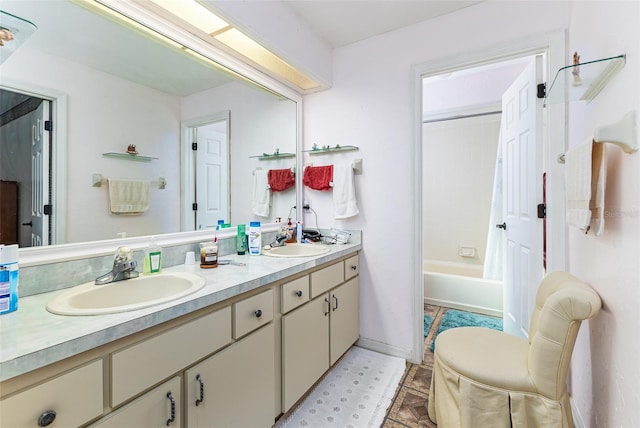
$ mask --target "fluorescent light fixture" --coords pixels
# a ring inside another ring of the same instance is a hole
[[[189,25],[205,33],[210,37],[218,41],[232,50],[281,78],[304,90],[309,90],[320,87],[319,83],[310,78],[246,35],[226,22],[196,0],[150,0],[155,4],[177,17]]]
[[[217,34],[214,38],[218,40],[237,52],[277,75],[284,78],[304,90],[308,90],[316,88],[320,86],[319,84],[290,65],[264,47],[235,28],[232,28],[228,30]]]
[[[171,13],[181,18],[190,24],[210,35],[218,32],[229,26],[229,24],[196,1],[188,0],[150,0],[154,3]]]

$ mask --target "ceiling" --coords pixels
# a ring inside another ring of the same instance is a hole
[[[440,16],[480,3],[485,0],[465,1],[457,0],[307,0],[284,0],[310,27],[314,32],[332,47],[336,48]]]

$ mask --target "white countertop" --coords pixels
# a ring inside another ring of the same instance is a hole
[[[49,299],[65,290],[57,291],[21,298],[18,311],[0,316],[0,382],[100,346],[145,329],[162,323],[290,276],[353,253],[361,249],[361,243],[331,246],[330,252],[315,257],[293,258],[279,258],[266,256],[234,255],[224,256],[220,258],[245,262],[247,266],[221,265],[215,269],[200,269],[199,264],[176,266],[162,270],[168,272],[191,272],[205,277],[206,285],[200,291],[177,300],[144,309],[114,314],[89,316],[65,316],[52,314],[44,308]]]

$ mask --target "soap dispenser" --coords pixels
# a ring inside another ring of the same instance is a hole
[[[162,249],[157,245],[155,241],[155,237],[153,237],[150,244],[145,251],[145,254],[143,266],[143,274],[153,274],[160,273],[162,266]]]

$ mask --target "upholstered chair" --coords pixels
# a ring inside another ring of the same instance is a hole
[[[441,428],[464,427],[574,427],[566,384],[571,357],[581,321],[594,317],[602,307],[600,297],[592,288],[566,272],[553,272],[544,277],[537,293],[535,306],[530,324],[528,341],[506,333],[479,327],[463,327],[445,330],[436,338],[433,370],[428,407],[429,418]]]

